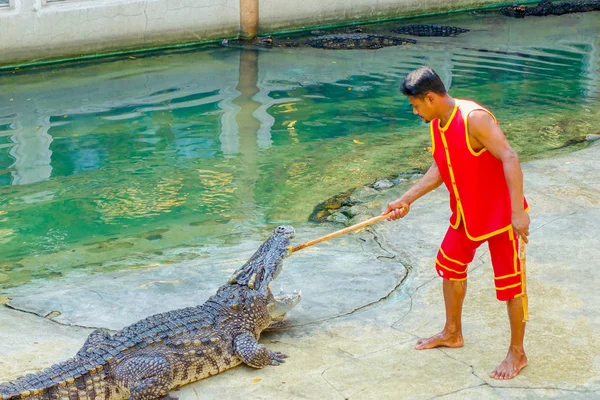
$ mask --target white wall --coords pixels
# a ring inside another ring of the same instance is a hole
[[[10,0],[10,7],[0,7],[0,66],[20,63],[133,49],[137,49],[191,42],[199,42],[228,37],[235,37],[239,34],[240,0],[69,0],[45,4],[47,0]],[[476,7],[507,2],[505,0],[342,0],[334,1],[312,0],[260,0],[260,32],[269,32],[353,21],[361,21]]]
[[[45,4],[45,0],[11,0],[12,7],[0,7],[0,65],[62,57],[75,57],[79,55],[180,43],[206,41],[217,38],[236,36],[239,30],[239,0],[70,0]]]
[[[365,21],[415,15],[419,15],[483,7],[492,5],[511,4],[510,0],[259,0],[260,24],[261,31],[288,30],[292,27],[296,27],[335,24],[345,21]],[[518,1],[519,4],[525,3],[529,0]]]

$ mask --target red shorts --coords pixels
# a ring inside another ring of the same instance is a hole
[[[512,229],[481,241],[473,241],[466,236],[464,225],[462,222],[457,229],[450,227],[447,232],[436,258],[436,268],[438,275],[444,279],[458,281],[467,280],[468,264],[473,260],[477,248],[484,242],[488,242],[494,274],[497,300],[506,301],[522,295],[522,278],[520,261],[518,255],[518,242],[515,238]]]

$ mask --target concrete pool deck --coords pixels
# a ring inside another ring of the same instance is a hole
[[[523,164],[526,194],[531,206],[532,226],[527,261],[530,320],[525,343],[530,365],[511,381],[495,381],[487,376],[504,357],[510,336],[504,303],[496,301],[488,252],[483,245],[470,269],[469,289],[464,307],[464,348],[414,351],[415,340],[439,332],[444,320],[441,281],[433,269],[433,260],[448,223],[447,193],[441,188],[419,200],[405,219],[393,223],[383,222],[360,234],[350,234],[299,252],[286,260],[284,272],[273,286],[302,289],[303,301],[290,313],[287,328],[263,334],[261,343],[291,356],[284,365],[257,370],[241,366],[171,393],[181,399],[463,399],[541,398],[598,399],[600,395],[600,260],[600,145],[596,143],[581,151]],[[86,276],[73,274],[52,282],[34,282],[0,295],[6,305],[0,308],[0,382],[13,379],[73,356],[84,341],[92,327],[119,328],[149,314],[202,302],[254,251],[256,243],[247,243],[190,263]],[[378,194],[368,206],[374,212],[401,194],[405,187],[398,186]],[[296,244],[334,230],[335,225],[299,229]],[[202,272],[193,268],[202,262]]]

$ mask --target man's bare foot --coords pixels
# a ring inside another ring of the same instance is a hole
[[[525,351],[509,350],[507,357],[503,360],[501,364],[490,374],[490,377],[495,379],[502,380],[506,380],[511,379],[518,375],[523,368],[527,366],[528,362],[527,358],[524,352]]]
[[[450,334],[444,330],[436,335],[429,338],[419,340],[414,348],[418,350],[429,349],[439,347],[446,347],[457,348],[462,347],[464,342],[462,334]]]

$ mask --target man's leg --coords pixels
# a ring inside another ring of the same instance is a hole
[[[446,315],[446,321],[443,331],[427,339],[419,340],[415,346],[416,350],[428,349],[442,346],[447,347],[462,347],[464,342],[462,334],[462,309],[467,287],[467,276],[468,264],[473,260],[476,249],[481,243],[469,240],[464,229],[464,225],[460,224],[457,228],[449,227],[438,252],[435,265],[438,275],[443,278],[443,292]]]
[[[524,339],[525,329],[523,301],[520,296],[523,292],[520,262],[518,256],[518,242],[509,231],[489,239],[488,242],[494,268],[496,291],[498,299],[506,302],[511,331],[511,339],[507,356],[497,368],[490,374],[491,378],[503,380],[514,378],[528,363],[524,350]]]
[[[524,315],[522,302],[522,298],[514,298],[507,301],[507,307],[511,330],[511,341],[507,356],[502,362],[490,375],[491,378],[503,380],[513,378],[527,365],[528,361],[524,351],[524,346],[523,346],[526,323],[523,320]]]
[[[415,347],[417,350],[428,349],[438,347],[462,347],[464,342],[462,334],[462,328],[461,321],[463,301],[465,297],[467,285],[467,281],[452,281],[443,279],[443,291],[446,313],[446,322],[443,330],[438,334],[426,339],[419,340]]]

